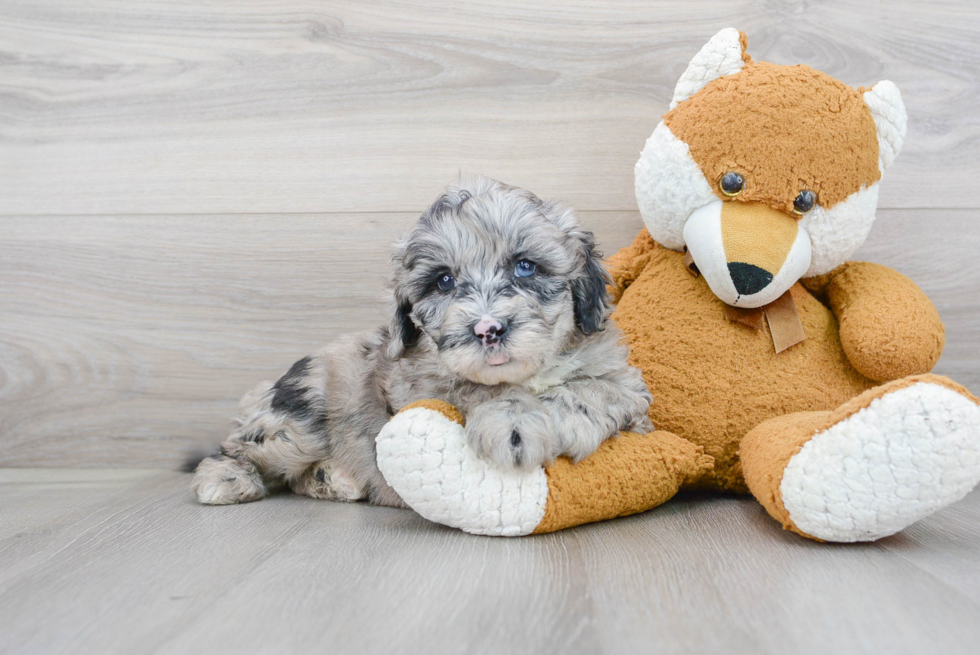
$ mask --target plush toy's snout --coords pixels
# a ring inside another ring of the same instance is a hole
[[[684,238],[692,258],[714,294],[726,304],[747,308],[760,307],[774,301],[789,289],[809,268],[811,260],[811,245],[809,236],[796,219],[760,203],[724,202],[719,200],[711,202],[692,213],[684,228]]]

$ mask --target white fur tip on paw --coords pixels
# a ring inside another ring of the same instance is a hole
[[[835,542],[870,541],[893,534],[964,497],[980,480],[980,408],[971,400],[950,389],[931,383],[918,383],[890,393],[873,401],[870,405],[815,436],[788,462],[780,486],[781,498],[794,524],[803,532],[823,540]]]
[[[418,407],[397,414],[381,431],[376,439],[378,466],[388,483],[408,505],[426,519],[474,534],[497,536],[519,536],[529,534],[537,527],[544,515],[548,492],[546,475],[542,468],[529,472],[499,469],[477,456],[467,443],[463,427],[435,410]]]

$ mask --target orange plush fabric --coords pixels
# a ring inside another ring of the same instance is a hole
[[[684,484],[694,482],[711,469],[713,461],[701,448],[668,432],[659,431],[645,435],[626,433],[604,442],[592,456],[576,464],[562,456],[544,470],[548,479],[548,496],[545,514],[534,533],[546,533],[586,523],[639,513],[657,506],[673,497]]]
[[[766,62],[752,62],[737,75],[725,76],[711,82],[695,95],[666,114],[663,120],[676,137],[688,144],[692,156],[711,184],[715,184],[728,171],[737,171],[745,177],[745,188],[736,199],[742,202],[759,202],[790,213],[797,194],[805,188],[815,192],[821,205],[829,209],[845,199],[856,190],[879,180],[878,145],[873,119],[861,92],[805,65],[780,66]]]
[[[935,308],[922,291],[908,278],[882,265],[863,262],[849,262],[806,285],[824,297],[839,320],[842,345],[849,360],[861,373],[874,380],[884,382],[930,371],[939,359],[945,342],[944,327]]]
[[[716,461],[716,470],[699,484],[708,487],[747,492],[738,457],[739,442],[748,431],[767,419],[794,412],[831,410],[876,384],[856,370],[842,348],[837,321],[830,309],[803,288],[795,287],[792,294],[808,339],[777,356],[767,327],[758,330],[726,320],[723,303],[715,297],[702,278],[692,276],[683,264],[684,254],[661,247],[643,229],[633,244],[610,259],[611,276],[618,286],[613,294],[622,296],[612,317],[630,345],[630,363],[640,368],[654,398],[649,414],[655,425],[703,447]]]

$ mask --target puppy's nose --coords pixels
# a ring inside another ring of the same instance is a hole
[[[507,330],[506,323],[492,317],[485,315],[473,326],[474,335],[483,342],[483,344],[488,346],[498,343]]]

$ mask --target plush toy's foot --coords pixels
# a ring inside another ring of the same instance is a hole
[[[923,375],[900,380],[869,390],[833,412],[807,412],[775,418],[756,427],[741,442],[741,460],[746,481],[753,494],[784,527],[814,539],[837,542],[869,541],[890,535],[964,497],[980,480],[980,402],[959,385],[941,376]]]
[[[425,401],[406,407],[389,422],[377,437],[378,466],[389,484],[410,507],[429,520],[479,535],[514,536],[547,532],[651,509],[673,496],[682,485],[704,475],[713,466],[713,459],[689,442],[664,431],[643,435],[628,433],[606,441],[592,456],[576,464],[562,457],[549,467],[528,472],[500,469],[478,457],[466,442],[461,414],[450,405],[437,401]]]

